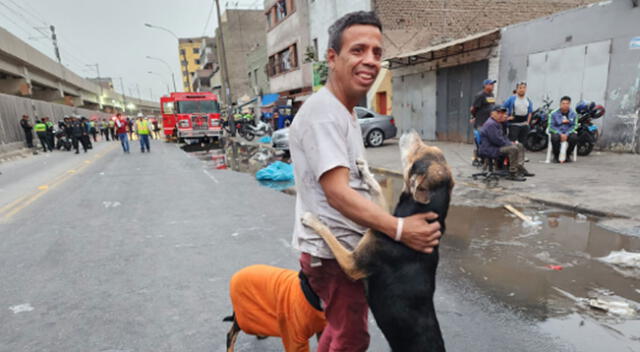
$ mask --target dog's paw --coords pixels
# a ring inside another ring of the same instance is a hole
[[[302,215],[301,221],[305,226],[313,228],[318,226],[322,224],[321,223],[319,219],[313,214],[309,212],[307,212]]]

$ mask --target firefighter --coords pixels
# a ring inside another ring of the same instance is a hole
[[[46,124],[44,123],[40,120],[36,120],[36,123],[34,127],[34,131],[36,132],[37,137],[38,137],[43,148],[43,152],[47,152],[49,147],[49,142],[48,144],[46,132],[47,128]],[[53,151],[50,148],[49,151]]]
[[[140,140],[141,152],[145,153],[145,147],[147,152],[150,152],[150,143],[149,136],[150,138],[151,125],[147,119],[144,119],[143,113],[138,113],[137,118],[135,125],[136,132]]]

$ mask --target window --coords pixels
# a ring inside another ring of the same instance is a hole
[[[185,49],[180,49],[180,55],[185,55],[186,53]]]
[[[269,76],[273,76],[291,71],[298,68],[297,51],[297,46],[298,45],[294,44],[274,55],[272,55],[269,59],[268,67],[267,71]]]
[[[162,107],[162,113],[165,114],[174,114],[174,103],[172,102],[165,102]]]
[[[200,65],[200,60],[199,59],[195,59],[194,62],[196,65]]]
[[[265,14],[267,18],[267,27],[272,28],[284,20],[290,15],[294,12],[294,0],[277,0],[276,2]]]
[[[192,49],[192,52],[195,54],[199,54],[199,48],[196,47]]]
[[[286,0],[278,0],[276,4],[276,18],[278,22],[280,22],[286,18],[287,14],[287,4]]]
[[[177,108],[177,112],[185,114],[198,113],[220,113],[220,108],[218,102],[214,100],[188,100],[186,101],[180,101],[176,102]]]
[[[187,66],[188,62],[184,60],[183,61],[182,59],[181,64],[183,67],[183,68]]]

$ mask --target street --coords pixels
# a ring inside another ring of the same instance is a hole
[[[183,151],[174,144],[153,140],[151,153],[140,154],[136,142],[130,154],[123,154],[118,143],[98,142],[88,154],[50,153],[4,163],[0,180],[0,230],[3,240],[0,246],[0,327],[0,351],[224,351],[224,337],[229,326],[220,320],[231,313],[227,281],[237,269],[257,263],[297,269],[297,254],[290,247],[294,197],[259,185],[250,174],[212,168],[210,163]],[[509,252],[509,245],[489,244],[486,229],[504,229],[499,235],[505,243],[510,231],[524,229],[518,220],[488,210],[454,207],[448,221],[451,229],[443,241],[435,303],[448,351],[600,351],[615,343],[620,351],[640,351],[638,319],[624,320],[594,316],[549,287],[556,286],[568,291],[570,270],[565,270],[560,280],[552,278],[556,271],[523,269],[521,252]],[[639,286],[637,279],[620,277],[613,269],[588,261],[588,267],[612,277],[602,283],[622,286],[617,294],[632,295]],[[236,351],[281,351],[279,339],[260,340],[242,334]],[[387,345],[370,316],[371,351],[388,351]],[[480,259],[491,250],[491,256],[507,258],[515,270]],[[593,284],[588,273],[576,271],[585,287]],[[627,250],[640,250],[640,243],[626,239]],[[468,218],[487,219],[470,227],[465,224]],[[522,285],[521,275],[529,275],[531,284]],[[556,256],[555,246],[549,246],[547,255]],[[473,236],[483,240],[485,248],[479,247]]]

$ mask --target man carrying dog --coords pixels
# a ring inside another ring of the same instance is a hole
[[[379,230],[393,239],[400,238],[403,243],[414,250],[430,253],[441,235],[439,223],[427,223],[437,218],[435,213],[419,214],[402,219],[396,218],[370,200],[368,189],[356,167],[356,161],[364,158],[364,146],[354,107],[363,99],[379,73],[382,59],[382,25],[374,13],[361,11],[348,14],[336,21],[330,28],[327,55],[330,73],[327,85],[308,99],[297,114],[290,129],[290,149],[296,178],[300,184],[297,195],[293,239],[293,246],[302,252],[300,259],[302,270],[308,278],[311,286],[321,299],[328,323],[318,344],[318,352],[337,351],[359,352],[368,350],[369,340],[367,315],[368,309],[362,281],[351,281],[339,266],[322,238],[311,229],[306,228],[301,221],[302,215],[309,212],[317,215],[346,247],[355,248],[368,227]]]

